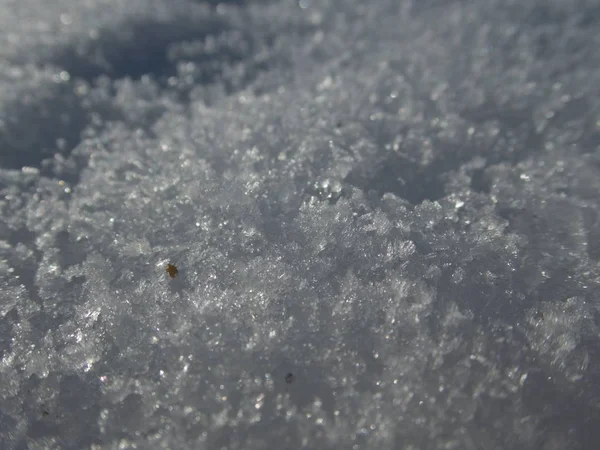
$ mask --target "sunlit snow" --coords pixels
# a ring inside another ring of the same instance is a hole
[[[0,449],[4,449],[411,450],[594,450],[600,447],[600,6],[595,0],[222,0],[0,0]]]

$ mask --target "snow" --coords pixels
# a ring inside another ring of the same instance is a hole
[[[208,1],[178,0],[0,0],[0,447],[4,449],[508,449],[595,449],[600,441],[600,41],[600,10],[595,1],[534,1],[286,0]],[[168,263],[178,267],[174,278],[166,271]]]

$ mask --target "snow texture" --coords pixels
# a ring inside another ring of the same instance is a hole
[[[218,449],[593,450],[600,446],[600,4],[595,0],[229,0],[0,0],[0,449]]]

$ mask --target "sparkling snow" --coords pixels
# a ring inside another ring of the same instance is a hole
[[[595,450],[600,444],[600,7],[595,0],[373,0],[0,0],[0,449],[214,449]],[[168,263],[177,267],[176,277],[167,272]]]

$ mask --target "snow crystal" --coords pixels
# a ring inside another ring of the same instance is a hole
[[[422,1],[96,0],[0,1],[0,448],[179,449],[595,449],[600,441],[600,107],[599,14],[595,1]]]

